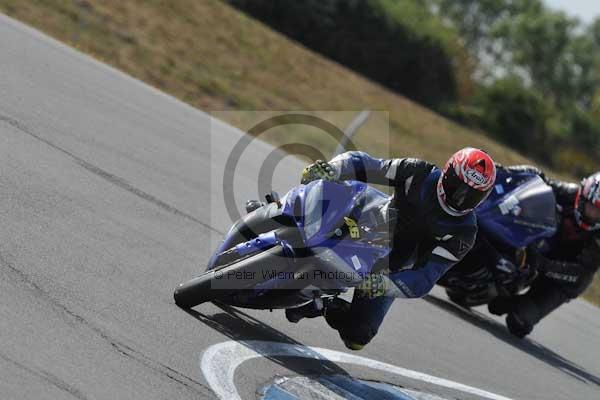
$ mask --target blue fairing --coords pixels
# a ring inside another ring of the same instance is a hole
[[[367,226],[371,221],[365,221],[366,215],[379,209],[389,202],[389,196],[361,182],[355,181],[348,181],[341,184],[318,180],[291,190],[285,197],[282,213],[294,217],[294,209],[303,209],[303,218],[297,218],[297,224],[302,230],[306,247],[315,248],[328,248],[344,261],[351,269],[361,275],[368,274],[377,260],[390,252],[388,230],[367,232],[361,232],[362,240],[358,241],[348,238],[341,240],[331,239],[331,233],[344,224],[344,217],[350,217],[356,221],[362,226]],[[384,245],[374,246],[371,242],[380,238]]]
[[[495,187],[489,197],[476,211],[478,219],[479,229],[499,241],[514,248],[524,247],[538,240],[553,236],[556,231],[555,199],[552,190],[539,176],[528,173],[511,174],[499,169]]]
[[[307,247],[311,247],[323,240],[322,235],[333,230],[340,224],[344,217],[349,215],[351,210],[355,208],[359,200],[368,187],[365,183],[357,182],[349,182],[345,184],[340,184],[317,180],[306,185],[302,185],[293,189],[282,199],[283,205],[282,214],[287,215],[295,219],[303,234]],[[301,217],[297,215],[297,210],[302,210]]]
[[[281,218],[297,227],[303,242],[303,247],[311,251],[314,268],[326,267],[348,274],[363,276],[371,272],[377,260],[389,254],[390,250],[390,231],[378,217],[390,202],[389,196],[361,182],[349,181],[338,183],[319,180],[305,185],[300,185],[291,189],[280,201],[281,206],[271,204],[261,209],[265,216],[271,219]],[[295,257],[291,245],[283,239],[278,238],[276,228],[249,240],[236,243],[239,237],[234,226],[228,233],[209,263],[209,269],[214,268],[218,259],[227,253],[229,259],[233,259],[251,256],[274,246],[282,246],[290,256]],[[256,286],[255,291],[260,292],[282,286],[276,278]],[[347,218],[352,218],[360,232],[360,238],[350,237]],[[327,289],[338,288],[345,291],[343,283],[329,282]],[[300,270],[307,261],[300,260],[298,265]],[[346,234],[342,234],[342,229],[346,229]]]

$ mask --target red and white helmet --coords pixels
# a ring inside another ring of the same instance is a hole
[[[486,152],[473,148],[465,148],[455,153],[447,162],[437,183],[437,194],[440,205],[444,211],[453,216],[462,216],[470,212],[486,199],[494,185],[496,177],[496,168],[493,160]]]
[[[575,219],[581,228],[588,231],[591,231],[600,229],[600,171],[580,181],[581,182],[580,187],[575,199],[574,210]]]

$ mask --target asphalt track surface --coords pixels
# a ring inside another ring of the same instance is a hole
[[[258,390],[277,376],[313,377],[347,374],[358,378],[388,382],[454,399],[484,398],[445,386],[372,368],[368,363],[348,363],[338,352],[348,354],[337,335],[319,319],[289,325],[282,312],[234,310],[205,304],[188,313],[174,306],[171,292],[176,285],[202,270],[216,241],[230,226],[219,180],[231,148],[243,135],[237,130],[210,120],[209,116],[7,18],[0,18],[0,399],[213,399],[222,391],[223,368],[235,358],[242,363],[230,376],[241,399],[256,399]],[[482,309],[471,313],[451,305],[437,289],[427,300],[396,301],[378,336],[364,350],[353,355],[438,377],[514,399],[600,399],[600,312],[584,301],[573,301],[542,322],[528,340],[514,340],[497,319],[490,318]],[[256,196],[256,179],[250,175],[273,148],[253,141],[236,172],[238,202]],[[302,164],[288,157],[278,165],[274,186],[282,192],[296,181]],[[301,350],[295,357],[272,349],[279,345]],[[203,372],[200,361],[209,349],[218,356],[206,364]],[[323,354],[311,360],[311,353],[302,346],[321,347]]]

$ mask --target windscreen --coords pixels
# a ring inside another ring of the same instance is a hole
[[[344,217],[349,217],[357,221],[359,226],[374,226],[381,222],[381,208],[389,203],[389,196],[375,189],[363,184],[358,185],[344,184],[338,184],[326,182],[317,182],[308,188],[304,204],[304,229],[307,239],[314,237],[321,229],[332,231],[344,223]]]
[[[539,177],[536,176],[516,189],[508,196],[499,203],[498,207],[503,215],[512,215],[516,221],[520,221],[542,226],[553,227],[556,223],[556,207],[555,198],[551,188]]]
[[[305,209],[304,228],[307,239],[313,237],[319,230],[321,226],[323,215],[323,185],[319,183],[311,187],[305,200]]]
[[[394,210],[389,207],[391,198],[384,193],[371,187],[370,187],[364,192],[363,197],[359,203],[360,208],[360,216],[358,220],[358,225],[368,230],[382,232],[391,232],[391,228],[395,217]]]

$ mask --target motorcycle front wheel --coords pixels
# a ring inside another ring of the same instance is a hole
[[[232,292],[222,289],[213,289],[213,281],[215,278],[215,271],[211,270],[185,283],[180,284],[175,290],[173,295],[175,302],[179,307],[187,309],[203,303],[213,301],[228,296]]]
[[[223,299],[245,289],[250,289],[266,280],[263,270],[279,272],[290,271],[294,266],[282,246],[276,246],[257,254],[240,260],[229,265],[211,270],[185,283],[179,285],[173,293],[175,302],[179,307],[190,308],[203,303]],[[238,279],[234,277],[244,277],[244,279]],[[234,278],[227,281],[230,277]]]

